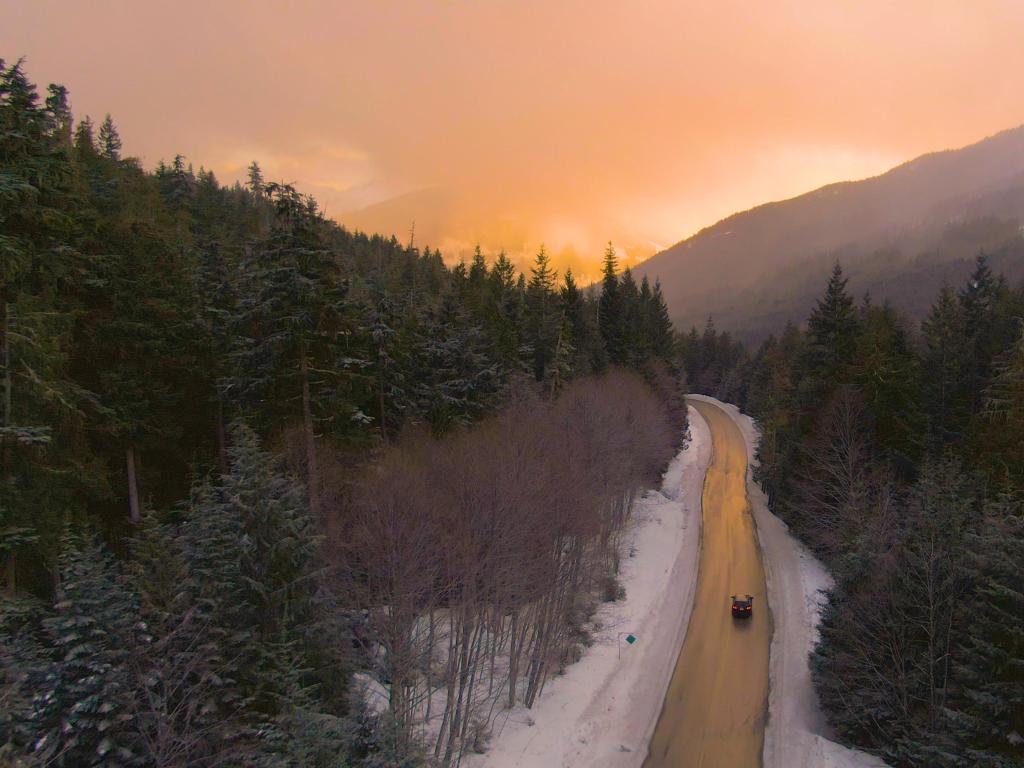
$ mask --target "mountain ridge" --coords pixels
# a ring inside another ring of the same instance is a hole
[[[979,248],[997,248],[1006,244],[1024,221],[1024,125],[1002,131],[965,147],[928,152],[867,179],[834,182],[792,198],[769,202],[729,215],[634,267],[637,276],[659,277],[674,320],[685,327],[713,315],[723,326],[749,337],[776,330],[783,313],[795,321],[808,304],[806,294],[787,298],[787,288],[802,276],[793,272],[802,268],[812,277],[822,277],[838,259],[850,273],[854,283],[868,283],[886,275],[895,276],[921,256],[933,251],[935,267],[975,254]],[[789,305],[768,328],[752,327],[754,306],[772,302],[773,298]],[[882,251],[889,251],[888,264],[874,264],[866,275],[861,266]],[[735,306],[737,295],[747,293],[746,308]],[[970,224],[989,221],[965,236]]]

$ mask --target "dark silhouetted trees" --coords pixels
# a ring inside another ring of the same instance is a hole
[[[917,333],[891,306],[854,305],[837,267],[804,332],[794,328],[764,344],[744,370],[746,405],[763,426],[757,474],[776,512],[828,564],[837,580],[826,608],[814,664],[814,679],[832,724],[843,738],[900,766],[1010,766],[1022,761],[1023,698],[1017,694],[1021,646],[1020,589],[1009,581],[1009,561],[1024,543],[1019,526],[1024,454],[1024,422],[1020,422],[1021,318],[1024,292],[993,275],[981,255],[967,285],[957,293],[944,287]],[[719,334],[691,335],[685,343],[704,351],[719,339]]]

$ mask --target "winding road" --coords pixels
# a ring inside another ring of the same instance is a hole
[[[720,408],[708,402],[690,401],[710,426],[714,454],[704,482],[702,498],[702,543],[698,581],[692,615],[643,768],[756,768],[761,765],[768,696],[768,663],[772,626],[766,598],[765,578],[753,520],[746,493],[747,454],[744,439],[734,421]],[[731,617],[729,596],[733,594],[754,594],[754,616],[749,620],[735,620]]]

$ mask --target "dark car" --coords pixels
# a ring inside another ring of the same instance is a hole
[[[731,596],[732,602],[731,610],[733,618],[752,618],[752,609],[753,595],[747,595],[745,599],[738,598],[736,595]]]

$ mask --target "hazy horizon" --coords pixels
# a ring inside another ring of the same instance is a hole
[[[69,87],[76,116],[113,114],[128,151],[149,166],[180,152],[228,182],[243,178],[249,160],[259,160],[267,177],[288,181],[313,194],[339,223],[406,237],[415,220],[417,243],[441,247],[454,260],[478,242],[487,250],[531,255],[543,241],[560,269],[570,264],[584,277],[594,273],[605,241],[613,240],[629,265],[734,212],[802,193],[831,182],[872,176],[926,152],[960,147],[1024,122],[1024,104],[1012,75],[1024,64],[1018,33],[1024,28],[1024,5],[1001,0],[972,4],[916,0],[894,8],[882,2],[809,6],[792,0],[759,6],[731,1],[708,7],[659,2],[641,6],[610,3],[485,3],[456,7],[406,3],[342,6],[314,1],[281,16],[278,4],[182,3],[171,9],[116,3],[5,2],[0,51],[8,59],[26,56],[28,73],[42,86],[54,79]]]

